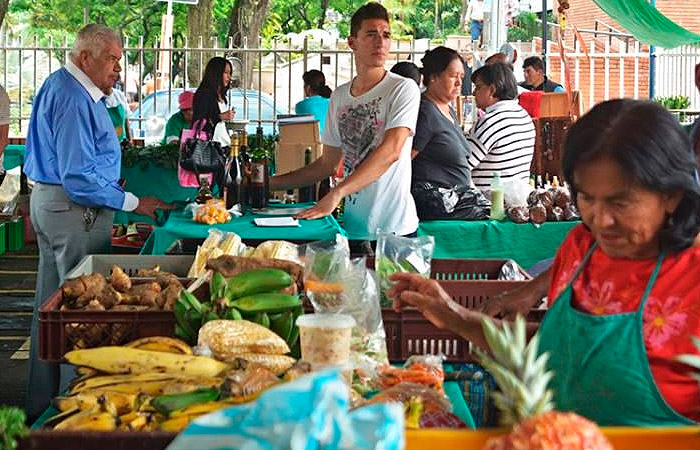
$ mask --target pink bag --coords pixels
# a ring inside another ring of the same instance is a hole
[[[180,152],[183,152],[186,142],[191,139],[196,138],[205,140],[209,138],[207,132],[201,130],[202,127],[196,126],[200,121],[193,123],[191,129],[183,129],[180,139]],[[194,187],[199,188],[200,186],[197,175],[196,173],[183,169],[178,163],[178,178],[179,184],[183,187]],[[209,174],[207,175],[210,186],[213,181],[213,174]],[[196,132],[199,128],[199,133]]]

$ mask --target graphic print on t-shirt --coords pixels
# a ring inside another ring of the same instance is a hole
[[[379,119],[382,98],[378,97],[367,103],[346,106],[338,112],[339,133],[345,152],[345,170],[346,176],[352,173],[376,147],[375,139],[377,135],[384,135],[385,122]]]

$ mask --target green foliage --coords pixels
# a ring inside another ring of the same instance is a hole
[[[690,97],[682,95],[677,96],[661,97],[654,98],[654,101],[659,104],[670,110],[681,110],[686,109],[690,107]],[[678,114],[678,118],[681,123],[685,122],[687,114],[683,113]]]
[[[18,408],[5,406],[0,406],[0,450],[13,450],[17,448],[17,440],[27,436],[28,434],[28,430],[25,424],[26,418],[25,412]]]
[[[532,12],[522,12],[515,17],[513,26],[508,29],[508,42],[523,41],[530,41],[535,37],[542,37],[542,24],[536,21],[540,19],[540,15]],[[556,23],[556,19],[552,13],[548,13],[547,21],[551,23]]]
[[[124,167],[132,168],[138,164],[144,171],[150,164],[158,167],[174,169],[177,168],[179,157],[179,143],[170,143],[172,144],[144,146],[146,147],[130,146],[123,149],[122,156],[122,163]]]

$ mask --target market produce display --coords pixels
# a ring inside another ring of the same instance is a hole
[[[571,193],[567,187],[558,186],[547,188],[539,188],[532,190],[527,198],[527,205],[509,205],[507,212],[509,218],[516,223],[524,223],[531,222],[536,225],[540,225],[547,221],[561,221],[580,220],[580,215],[571,197]]]
[[[203,205],[196,207],[193,217],[194,221],[210,225],[226,223],[231,220],[231,215],[227,209],[226,209],[224,201],[220,199],[211,199],[206,201]]]
[[[162,310],[171,311],[183,287],[179,279],[173,274],[160,271],[159,267],[137,271],[136,277],[145,278],[154,278],[154,281],[139,280],[135,283],[120,267],[113,265],[110,281],[103,274],[95,273],[66,281],[62,287],[62,310],[107,311],[105,310],[125,311]]]
[[[228,364],[205,356],[192,356],[192,349],[183,342],[169,337],[152,337],[138,340],[121,347],[105,347],[71,352],[65,355],[67,361],[78,366],[78,372],[85,374],[73,380],[66,395],[54,398],[54,406],[61,412],[44,423],[44,427],[59,431],[112,431],[116,430],[143,431],[157,430],[180,431],[194,418],[219,409],[253,400],[263,391],[286,380],[294,379],[308,372],[308,367],[290,358],[284,370],[274,373],[260,364],[239,359]],[[237,332],[226,326],[229,341],[242,349],[260,349],[259,333],[242,331],[256,325],[238,321],[235,325]],[[214,346],[218,341],[216,332],[209,329],[204,332],[203,341]],[[269,340],[275,334],[264,328]],[[283,341],[277,348],[287,348]],[[237,334],[235,340],[231,333]]]
[[[254,333],[247,321],[268,332],[272,330],[286,347],[282,354],[288,353],[296,345],[299,333],[294,323],[297,317],[303,313],[302,302],[296,294],[296,284],[291,274],[287,271],[269,266],[290,267],[285,261],[265,260],[225,256],[208,262],[206,267],[213,271],[207,292],[194,291],[203,295],[201,299],[187,290],[182,290],[174,307],[176,336],[191,344],[195,344],[202,328],[209,322],[224,319],[230,322],[229,328],[239,327],[238,332]],[[257,352],[240,351],[239,354],[246,353],[249,359],[260,359],[253,355]],[[244,270],[248,267],[264,267],[250,270]],[[269,363],[274,365],[282,363],[278,359],[275,364]],[[241,324],[234,324],[235,321],[241,321]]]
[[[554,375],[546,369],[547,354],[538,356],[539,335],[535,335],[527,343],[525,320],[519,315],[512,328],[505,321],[501,330],[488,318],[481,319],[485,337],[491,351],[491,357],[482,351],[477,351],[482,364],[494,377],[501,391],[492,393],[492,397],[500,412],[501,425],[514,428],[509,434],[489,441],[485,448],[489,450],[512,450],[521,449],[538,450],[564,448],[573,450],[582,449],[612,450],[612,447],[596,424],[574,413],[566,413],[553,410],[552,393],[546,386]]]

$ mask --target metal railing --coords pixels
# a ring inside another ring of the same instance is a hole
[[[302,74],[312,68],[323,71],[329,86],[333,89],[355,76],[355,66],[351,51],[343,40],[330,42],[305,40],[297,45],[281,40],[272,41],[268,48],[252,48],[244,41],[242,48],[235,48],[231,38],[222,45],[216,40],[199,39],[192,45],[186,41],[181,47],[144,46],[143,38],[125,40],[123,46],[123,84],[137,111],[141,111],[155,91],[163,92],[164,101],[153,101],[151,116],[173,112],[170,107],[181,89],[196,89],[208,59],[215,55],[238,59],[236,78],[239,87],[229,92],[242,98],[242,108],[237,108],[236,119],[251,121],[249,126],[264,125],[270,130],[279,114],[294,113],[294,104],[303,99]],[[578,45],[570,52],[572,88],[582,91],[586,109],[601,101],[620,96],[643,98],[648,91],[648,53],[636,42],[628,49],[623,46],[612,50],[608,39],[603,43],[591,41],[587,54]],[[59,68],[66,59],[71,48],[68,41],[57,42],[49,38],[42,46],[36,37],[27,42],[6,39],[0,47],[0,58],[2,82],[11,98],[11,136],[25,136],[34,97],[49,74]],[[694,46],[671,51],[658,50],[658,73],[656,91],[661,96],[682,93],[691,96],[691,108],[700,109],[700,98],[694,90],[692,80],[694,63],[700,61],[700,50]],[[419,61],[426,50],[439,44],[425,40],[393,41],[387,68],[401,60]],[[554,42],[549,41],[548,70],[560,82],[565,83],[563,66]],[[514,43],[519,50],[520,61],[530,55],[540,55],[541,41],[536,39],[531,42]],[[471,46],[469,37],[451,37],[443,44],[465,52]],[[132,120],[137,135],[148,131],[148,117],[138,113]],[[154,63],[162,59],[167,64],[159,75],[153,68]],[[482,59],[489,55],[475,52],[476,59]]]

